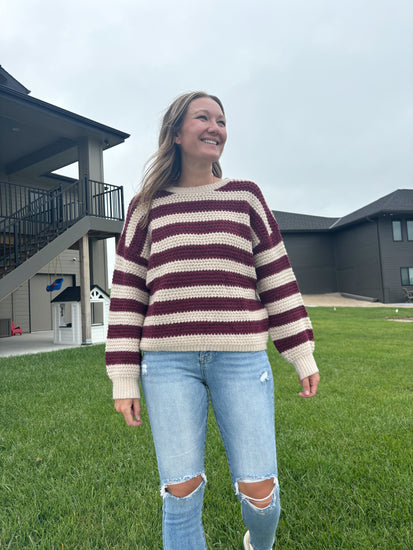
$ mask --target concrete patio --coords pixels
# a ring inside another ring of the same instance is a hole
[[[0,358],[5,357],[45,352],[56,351],[63,349],[73,348],[80,346],[57,344],[53,344],[53,331],[43,331],[26,334],[11,336],[10,337],[0,338]]]

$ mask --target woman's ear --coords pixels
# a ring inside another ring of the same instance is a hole
[[[180,144],[181,142],[180,134],[178,131],[175,135],[174,142],[176,144]]]

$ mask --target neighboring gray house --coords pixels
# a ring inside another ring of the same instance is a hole
[[[82,290],[82,341],[89,344],[91,331],[90,286],[94,284],[107,291],[108,279],[106,239],[119,236],[122,229],[124,217],[123,188],[103,182],[103,151],[124,142],[130,135],[29,96],[29,91],[0,66],[0,336],[8,335],[11,319],[26,332],[52,329],[52,299],[67,286],[80,286]],[[74,163],[78,164],[78,180],[58,175],[56,171]],[[61,288],[49,292],[45,289],[54,281],[64,278]]]
[[[413,189],[397,190],[350,214],[341,218],[330,218],[275,211],[274,214],[279,224],[292,265],[302,292],[307,294],[314,293],[341,292],[370,298],[385,303],[395,303],[404,301],[406,296],[402,287],[413,289]]]

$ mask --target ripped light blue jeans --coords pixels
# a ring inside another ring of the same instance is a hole
[[[274,422],[274,391],[272,373],[266,351],[249,353],[239,352],[145,352],[142,360],[141,379],[157,456],[163,502],[163,540],[164,550],[198,550],[207,549],[202,524],[202,508],[204,488],[206,482],[204,458],[209,402],[209,397],[225,448],[235,493],[241,502],[241,511],[244,524],[250,532],[250,542],[255,550],[271,550],[280,513]],[[271,503],[264,508],[258,508],[239,491],[238,481],[249,482],[265,480],[274,478],[274,487]],[[167,491],[167,486],[187,481],[200,475],[203,480],[201,485],[186,497],[176,497]]]

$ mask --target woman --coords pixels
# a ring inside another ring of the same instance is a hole
[[[313,337],[312,328],[287,257],[277,224],[258,187],[252,182],[223,179],[219,162],[227,137],[224,109],[219,99],[202,92],[194,92],[176,98],[165,114],[159,136],[159,148],[145,174],[141,192],[132,200],[117,251],[111,296],[111,309],[106,354],[107,371],[113,382],[115,406],[131,427],[141,425],[138,380],[140,375],[156,450],[163,501],[163,544],[165,550],[198,550],[206,548],[202,524],[202,506],[205,483],[204,454],[209,397],[224,442],[235,492],[241,502],[241,513],[247,529],[244,539],[244,549],[269,550],[272,546],[280,512],[274,425],[274,390],[271,370],[266,353],[268,333],[282,355],[294,365],[303,389],[299,395],[310,398],[316,394],[319,376],[313,356]]]

